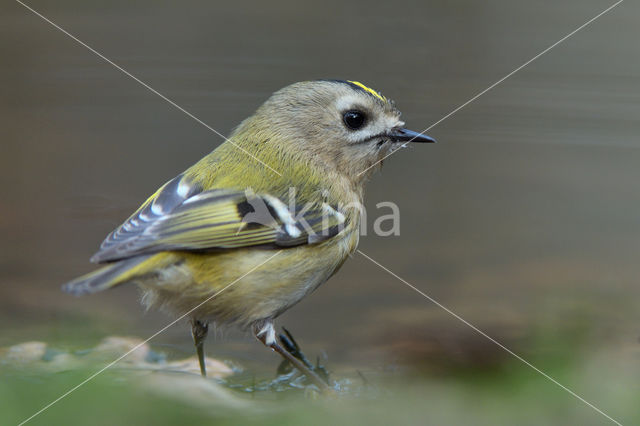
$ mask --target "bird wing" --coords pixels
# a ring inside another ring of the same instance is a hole
[[[153,195],[126,221],[106,238],[98,251],[91,260],[97,263],[109,262],[139,255],[171,250],[200,251],[219,249],[233,249],[250,246],[285,247],[318,243],[336,235],[344,226],[346,217],[328,204],[297,206],[290,210],[279,198],[266,194],[255,194],[249,191],[214,189],[205,191],[184,181],[184,177],[180,175],[163,186]]]

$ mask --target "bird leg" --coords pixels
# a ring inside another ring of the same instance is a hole
[[[192,319],[191,323],[192,327],[192,334],[197,353],[201,374],[204,377],[206,377],[206,370],[204,348],[204,342],[206,338],[208,331],[208,323],[196,319]]]
[[[284,334],[281,334],[277,337],[279,342],[285,350],[301,361],[304,365],[313,371],[322,378],[323,381],[329,383],[329,374],[325,367],[321,365],[318,358],[315,367],[306,357],[290,332],[286,328],[282,327]],[[279,374],[286,374],[291,365],[285,358],[277,369]]]
[[[331,391],[330,387],[321,377],[308,367],[300,360],[290,353],[279,344],[276,339],[275,330],[272,321],[262,321],[254,324],[253,328],[253,332],[256,338],[266,346],[279,354],[319,387],[321,391]]]

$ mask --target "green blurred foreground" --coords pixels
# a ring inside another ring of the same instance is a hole
[[[262,372],[260,377],[232,364],[209,359],[210,379],[199,378],[196,359],[171,360],[146,344],[30,421],[34,425],[66,424],[71,425],[155,424],[162,425],[206,423],[228,424],[391,424],[609,424],[609,420],[505,352],[478,340],[475,348],[467,347],[474,359],[456,356],[454,351],[405,349],[411,355],[400,365],[396,364],[369,371],[349,370],[331,372],[342,391],[335,397],[323,397],[294,377],[282,377],[278,387],[269,387],[275,372]],[[108,336],[90,350],[59,350],[40,342],[27,342],[0,350],[0,424],[18,424],[128,350],[141,340]],[[608,372],[594,369],[604,358],[615,359],[607,348],[592,348],[583,334],[574,330],[571,335],[559,336],[548,330],[545,339],[537,339],[536,347],[565,347],[565,355],[528,360],[623,424],[640,424],[640,408],[637,391],[640,368],[623,373],[613,364]],[[640,350],[635,346],[623,352],[638,361]],[[605,384],[600,380],[603,374],[609,378]],[[621,363],[634,364],[625,359]],[[421,353],[422,359],[414,358]]]

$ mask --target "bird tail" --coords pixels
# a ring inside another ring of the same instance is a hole
[[[135,277],[137,271],[143,262],[147,260],[150,256],[139,256],[132,258],[112,263],[105,266],[90,273],[75,279],[63,285],[62,290],[66,292],[77,296],[99,292],[126,282]]]

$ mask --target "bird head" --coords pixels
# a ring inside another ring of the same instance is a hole
[[[392,152],[409,142],[435,142],[432,138],[406,129],[394,102],[372,89],[359,82],[338,80],[317,80],[296,83],[277,91],[248,119],[239,126],[236,133],[245,140],[250,140],[257,152],[264,153],[265,162],[275,162],[275,168],[280,169],[285,176],[293,165],[318,169],[332,176],[341,176],[353,182],[360,183],[380,166],[382,160]]]

